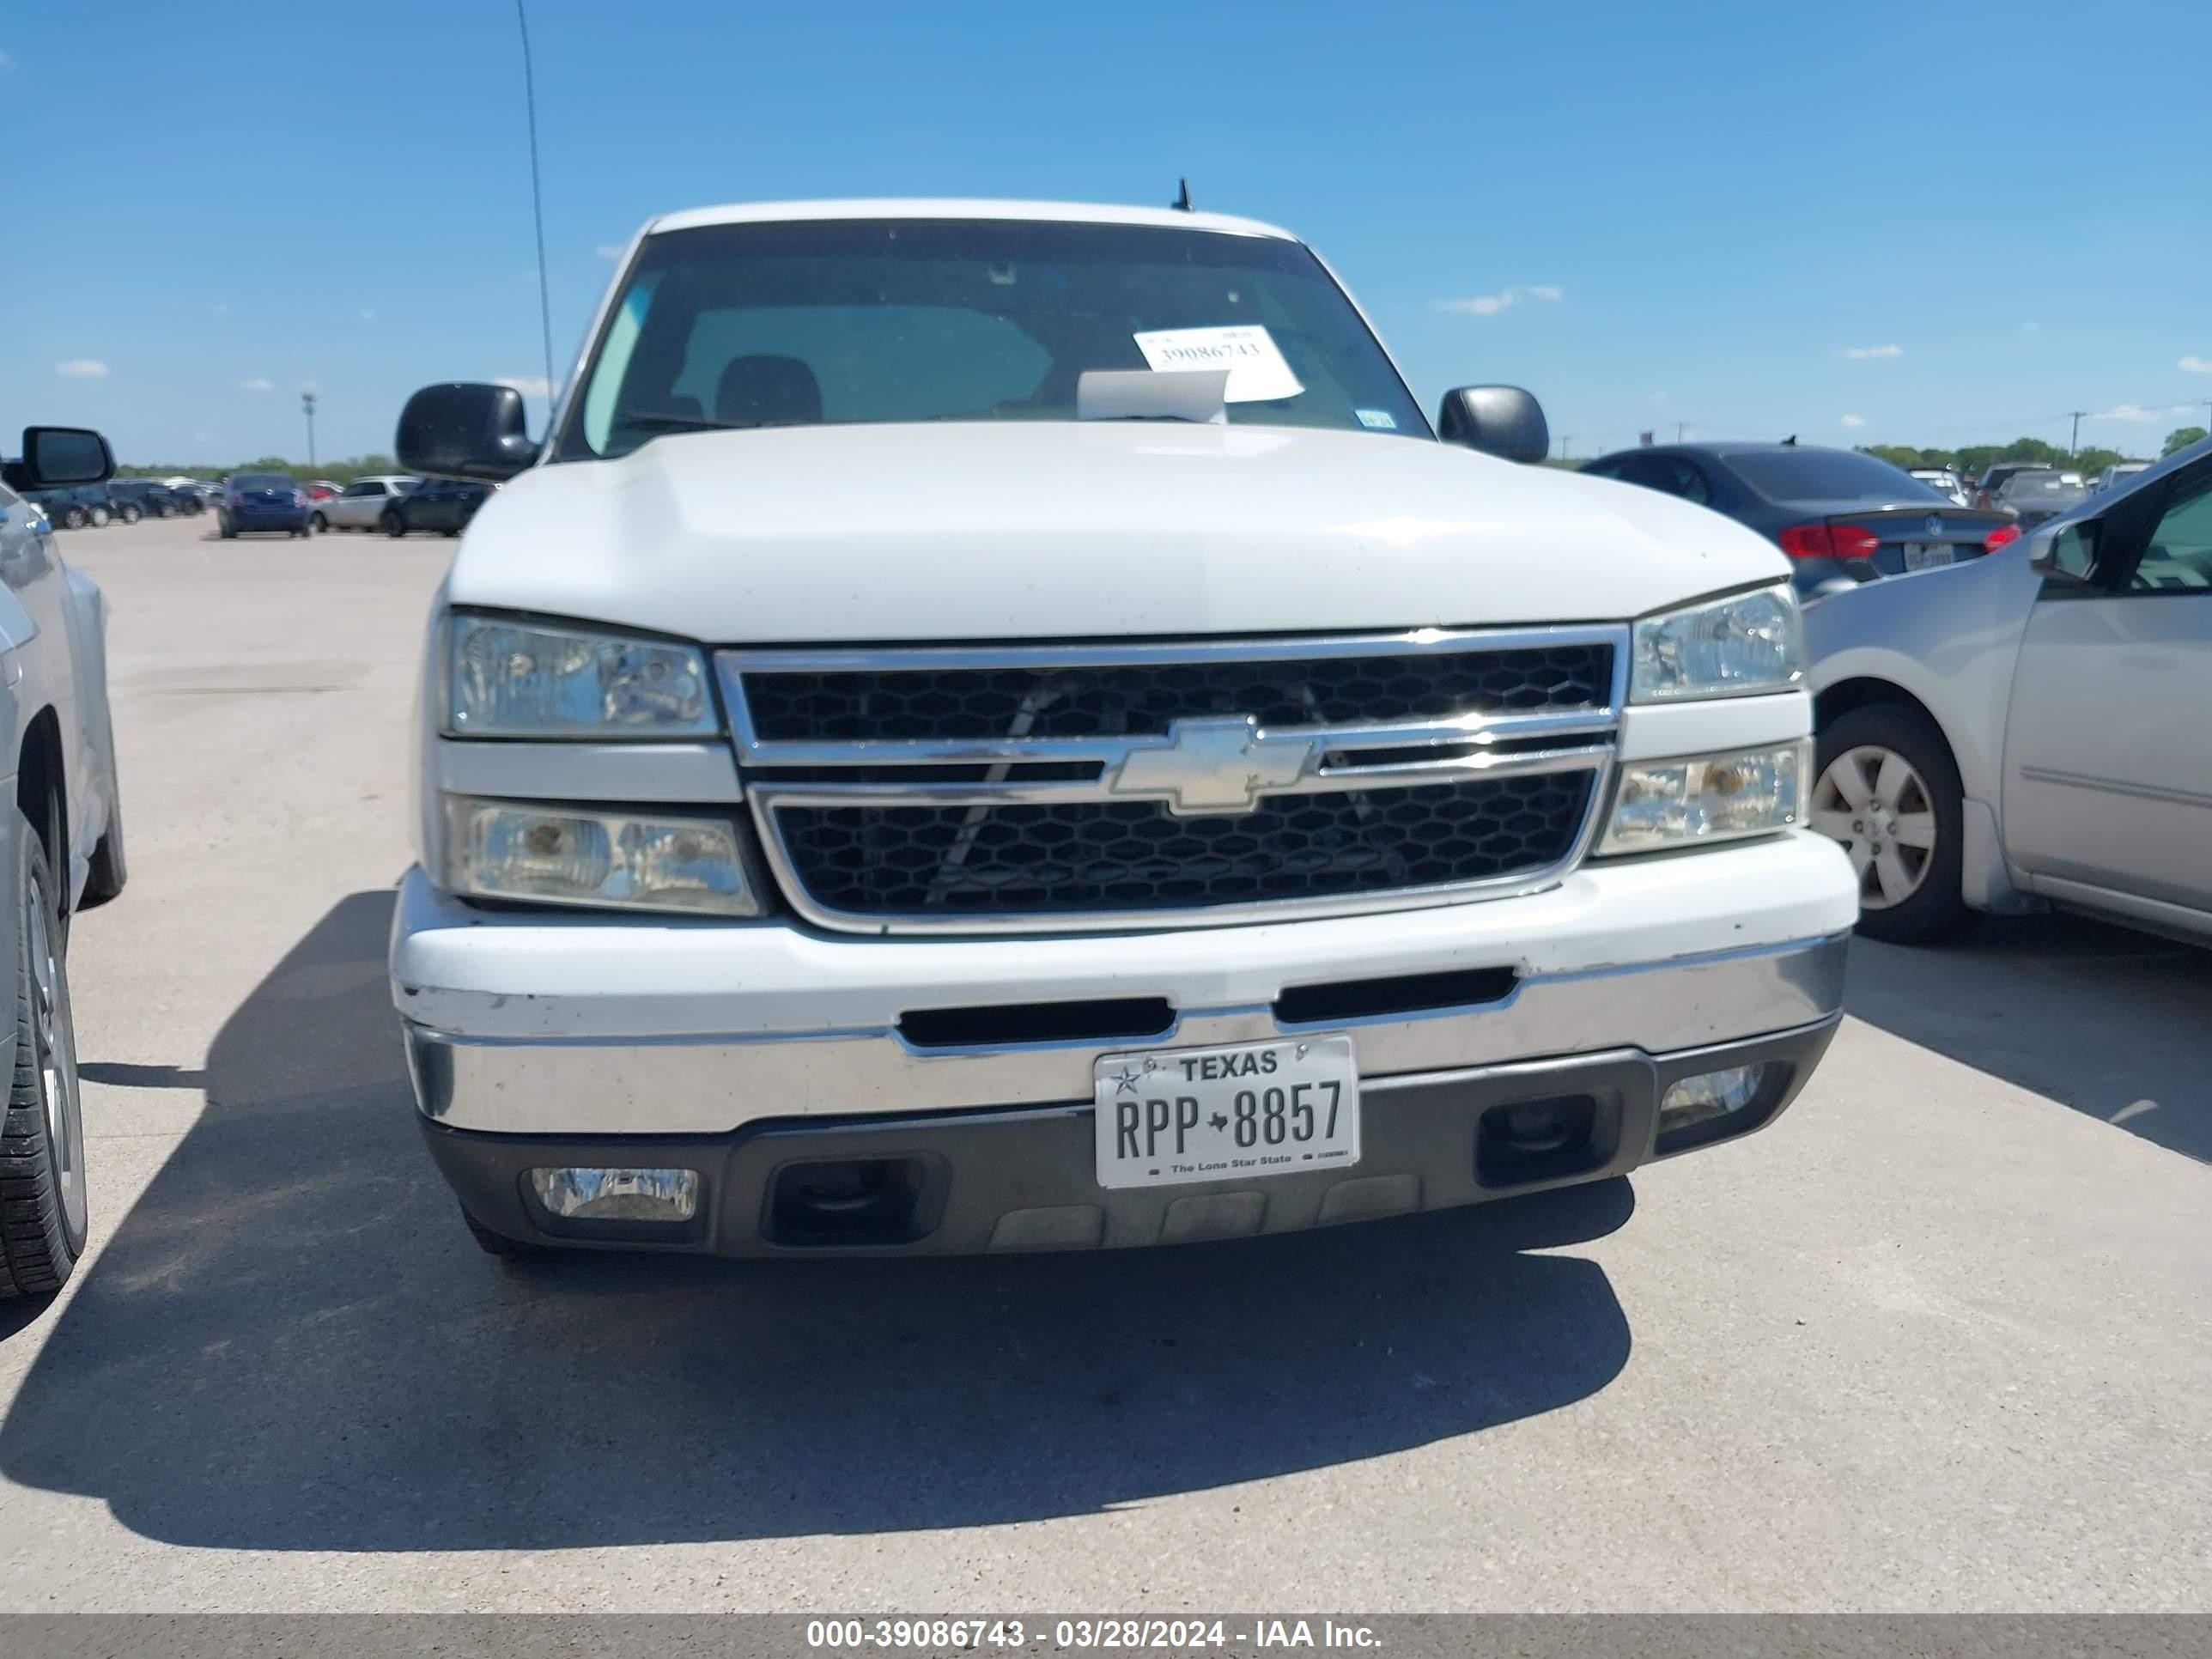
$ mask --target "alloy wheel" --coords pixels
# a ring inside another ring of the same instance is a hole
[[[1837,755],[1815,782],[1809,817],[1812,827],[1844,846],[1859,880],[1861,908],[1869,910],[1887,909],[1905,902],[1920,889],[1933,863],[1937,834],[1934,800],[1918,771],[1898,751],[1877,745],[1862,745]]]
[[[33,1000],[33,1033],[39,1080],[67,1235],[74,1240],[84,1237],[88,1217],[82,1109],[72,1026],[67,1012],[63,963],[56,951],[46,895],[34,886],[30,895],[28,926]]]

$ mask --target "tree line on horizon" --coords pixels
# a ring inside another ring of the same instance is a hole
[[[2144,461],[2153,458],[2128,455],[2109,447],[2090,447],[2075,453],[2037,438],[2024,436],[2002,445],[1978,445],[1956,447],[1875,445],[1857,446],[1859,451],[1902,468],[1948,468],[1967,477],[1978,477],[1994,463],[2007,460],[2029,460],[2087,473],[2130,460]],[[2169,433],[2158,453],[2163,457],[2207,437],[2206,428],[2187,426]]]
[[[266,456],[228,465],[118,465],[118,477],[162,477],[181,476],[216,482],[236,471],[283,471],[297,479],[315,479],[348,484],[359,477],[399,473],[404,471],[389,456],[375,454],[340,460],[318,462],[313,467],[278,456]]]

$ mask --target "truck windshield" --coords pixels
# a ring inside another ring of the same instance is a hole
[[[1346,295],[1303,245],[1279,239],[1179,228],[1008,220],[905,220],[742,223],[674,231],[647,238],[601,333],[556,454],[564,460],[620,455],[664,433],[704,428],[912,422],[1069,421],[1077,417],[1077,380],[1085,370],[1229,369],[1227,416],[1231,423],[1327,428],[1427,438],[1431,430],[1381,347]]]

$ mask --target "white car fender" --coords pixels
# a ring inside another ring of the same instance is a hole
[[[1805,608],[1805,627],[1816,711],[1828,694],[1851,684],[1870,682],[1893,687],[1925,709],[1952,750],[1963,788],[1961,892],[1978,908],[2002,910],[2021,907],[2002,852],[2001,811],[2005,723],[2020,641],[2042,578],[2028,567],[2028,538],[1966,564],[1877,580],[1813,602]]]

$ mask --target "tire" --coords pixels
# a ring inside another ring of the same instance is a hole
[[[83,1252],[88,1231],[82,1118],[58,891],[38,831],[18,810],[17,946],[14,958],[15,1054],[3,1122],[0,1121],[0,1299],[55,1292],[67,1281]]]
[[[124,525],[136,525],[143,520],[143,514],[142,510],[134,505],[125,505],[118,510],[118,515]]]
[[[239,533],[234,521],[227,514],[220,514],[219,519],[219,533],[222,539],[234,539]]]
[[[386,536],[394,538],[403,538],[406,532],[406,526],[404,520],[397,511],[387,508],[379,520],[380,526]]]
[[[318,535],[327,532],[330,527],[327,519],[322,513],[317,512],[309,516],[308,527],[312,532]]]
[[[73,506],[64,510],[62,521],[63,528],[73,530],[83,528],[87,521],[87,514],[82,507]]]
[[[1808,818],[1813,827],[1844,844],[1862,878],[1859,933],[1871,938],[1899,944],[1928,943],[1957,933],[1972,919],[1962,896],[1963,792],[1955,763],[1942,733],[1921,714],[1899,703],[1876,703],[1852,710],[1825,726],[1817,738],[1814,781]]]
[[[156,516],[162,520],[167,520],[175,515],[177,509],[173,504],[161,503],[155,508]]]
[[[88,509],[88,515],[91,527],[104,528],[111,523],[112,515],[110,509],[104,506],[96,505]]]

